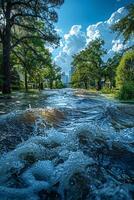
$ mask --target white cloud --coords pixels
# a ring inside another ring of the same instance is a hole
[[[87,28],[86,33],[82,31],[82,26],[80,25],[76,25],[72,26],[69,32],[70,33],[65,34],[62,43],[59,54],[56,56],[55,60],[57,64],[61,66],[63,70],[67,73],[69,72],[71,63],[72,61],[72,56],[84,48],[91,41],[97,38],[101,37],[105,42],[104,48],[107,50],[108,54],[104,58],[105,60],[113,56],[115,52],[118,52],[127,47],[133,43],[134,43],[134,38],[133,41],[129,41],[124,47],[123,42],[123,37],[121,36],[117,38],[117,34],[112,32],[110,28],[112,24],[118,22],[121,18],[125,16],[127,12],[125,8],[121,8],[114,12],[108,20],[103,22],[99,22],[95,24],[91,25],[90,24]]]
[[[62,30],[63,29],[55,28],[55,30],[58,34],[62,34],[63,33]]]
[[[113,44],[112,49],[113,52],[118,52],[125,48],[125,47],[120,39],[116,40],[113,40],[112,43]]]
[[[80,25],[76,25],[72,26],[72,27],[69,33],[71,35],[78,35],[80,33],[82,26]]]
[[[111,25],[110,26],[115,23],[117,22],[123,17],[127,14],[127,10],[123,7],[121,8],[120,8],[115,12],[111,15],[111,17],[107,20],[107,24]]]
[[[76,25],[72,26],[68,34],[65,34],[64,36],[65,44],[64,42],[63,52],[67,53],[69,55],[75,54],[76,53],[85,47],[86,40],[86,36],[85,35],[81,30],[82,26],[81,28],[81,25]]]
[[[97,38],[101,37],[105,42],[104,48],[109,52],[109,56],[108,54],[107,59],[110,55],[111,56],[115,53],[113,52],[118,52],[124,48],[123,43],[123,37],[120,36],[119,39],[115,39],[117,38],[117,34],[112,32],[111,28],[110,30],[111,25],[116,23],[117,22],[123,17],[125,16],[127,12],[126,12],[125,8],[121,8],[114,12],[108,20],[103,22],[100,22],[94,25],[90,25],[87,29],[87,43],[88,43],[96,38]]]
[[[55,58],[55,62],[62,67],[63,70],[67,73],[69,73],[70,67],[72,60],[72,55],[76,54],[78,52],[84,48],[86,44],[86,35],[85,33],[81,31],[82,27],[81,25],[75,25],[73,26],[72,26],[69,32],[69,33],[64,35],[64,39],[62,43],[61,50],[57,56]]]

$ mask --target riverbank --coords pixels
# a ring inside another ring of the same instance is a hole
[[[107,99],[112,100],[115,102],[116,101],[117,102],[124,103],[128,104],[126,103],[130,104],[134,104],[134,99],[123,100],[122,98],[122,100],[117,97],[117,90],[110,90],[112,91],[108,90],[104,90],[98,91],[94,89],[87,89],[89,90],[84,90],[90,93],[88,94],[92,93],[93,94],[99,95]]]

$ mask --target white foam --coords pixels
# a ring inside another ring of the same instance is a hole
[[[0,200],[17,200],[21,199],[26,200],[39,200],[38,193],[42,190],[49,190],[51,191],[53,187],[61,196],[64,200],[64,191],[70,187],[70,181],[71,177],[77,173],[83,174],[88,173],[88,168],[90,169],[91,181],[95,179],[92,184],[95,189],[96,196],[100,199],[102,194],[108,195],[108,191],[112,195],[113,186],[109,186],[109,177],[113,185],[115,184],[114,180],[105,170],[99,169],[103,172],[104,170],[104,175],[107,181],[106,185],[101,185],[102,189],[101,191],[97,189],[95,185],[96,181],[100,177],[94,177],[92,173],[93,165],[97,165],[98,168],[101,163],[97,163],[96,157],[93,157],[94,153],[90,154],[89,150],[94,147],[94,151],[101,147],[101,143],[96,143],[97,139],[102,139],[102,146],[108,145],[110,150],[112,150],[112,142],[121,141],[122,145],[126,145],[125,140],[127,136],[122,137],[120,132],[118,135],[118,140],[117,139],[117,133],[105,132],[91,125],[84,125],[78,127],[76,130],[66,133],[62,133],[52,129],[43,137],[41,136],[37,136],[33,137],[19,145],[16,149],[3,156],[0,160]],[[15,177],[13,177],[13,174],[17,174],[21,180],[21,186],[20,188],[15,185]],[[123,194],[127,195],[131,198],[128,192],[121,187],[119,190],[119,187],[117,193],[121,194],[121,189],[123,190]],[[89,142],[85,143],[80,140],[84,138]],[[110,161],[106,158],[107,164]],[[98,180],[98,184],[100,184],[100,180]],[[101,154],[99,151],[96,153]],[[85,148],[87,151],[85,154]],[[79,146],[82,144],[84,146]],[[55,187],[56,183],[58,185]],[[87,177],[88,180],[90,177]]]

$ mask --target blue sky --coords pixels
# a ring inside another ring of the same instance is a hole
[[[65,0],[65,3],[63,4],[58,12],[59,18],[59,20],[56,26],[61,29],[65,33],[69,31],[70,27],[74,25],[75,24],[81,24],[84,30],[89,24],[93,24],[98,22],[99,21],[103,21],[109,18],[111,14],[117,10],[119,8],[133,2],[134,4],[134,0]]]
[[[60,36],[62,37],[59,48],[55,50],[51,49],[53,53],[54,60],[58,66],[60,66],[65,73],[69,74],[71,67],[72,60],[72,56],[80,51],[86,47],[89,42],[97,38],[102,38],[105,42],[104,48],[107,50],[107,56],[103,59],[107,60],[110,56],[111,58],[115,53],[120,51],[128,47],[134,43],[134,38],[125,45],[123,43],[123,37],[121,36],[117,38],[117,33],[112,33],[111,28],[112,24],[116,23],[120,19],[124,17],[128,13],[124,7],[129,4],[134,2],[134,0],[65,0],[65,2],[58,11],[59,19],[58,23],[56,24],[56,28],[59,32]]]

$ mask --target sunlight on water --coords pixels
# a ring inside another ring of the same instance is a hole
[[[134,135],[134,120],[132,110],[128,105],[115,104],[100,97],[96,98],[84,95],[84,97],[80,95],[76,96],[72,90],[68,90],[65,92],[61,90],[59,93],[55,91],[48,93],[48,98],[44,102],[44,106],[35,109],[31,105],[27,110],[10,113],[6,115],[2,115],[0,120],[1,144],[1,149],[3,153],[0,160],[0,200],[42,200],[46,199],[59,200],[105,200],[109,199],[114,200],[132,200],[134,196],[133,192],[134,190],[133,182],[134,172],[133,173],[134,153],[133,143]],[[14,144],[8,146],[8,140]],[[14,136],[18,137],[17,141],[13,140]],[[4,154],[5,150],[10,152]],[[8,139],[5,134],[9,135]]]

